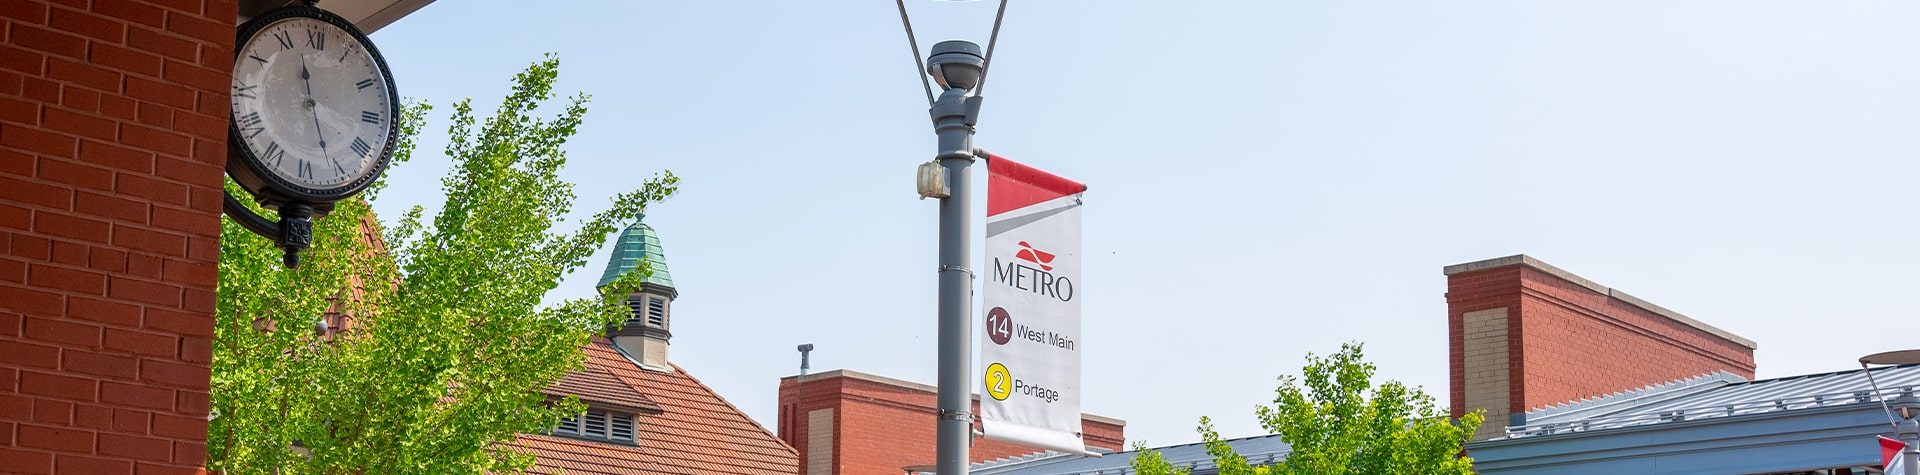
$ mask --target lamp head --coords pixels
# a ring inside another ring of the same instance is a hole
[[[1908,350],[1900,350],[1883,352],[1865,356],[1859,359],[1863,365],[1903,365],[1920,364],[1920,350],[1912,349]]]
[[[1920,416],[1920,398],[1909,394],[1897,397],[1889,401],[1889,405],[1900,417],[1906,420],[1914,420],[1916,416]]]
[[[962,40],[950,40],[937,43],[933,46],[931,55],[928,60],[928,74],[945,89],[965,89],[970,90],[977,86],[984,68],[985,61],[979,46],[973,42]]]
[[[797,346],[797,350],[801,352],[808,352],[814,350],[814,345],[810,343],[805,344],[801,344]]]

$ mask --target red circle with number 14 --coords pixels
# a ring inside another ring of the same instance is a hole
[[[990,340],[996,344],[1003,345],[1009,342],[1012,336],[1012,326],[1010,314],[1003,307],[995,307],[989,311],[985,319],[986,333]]]

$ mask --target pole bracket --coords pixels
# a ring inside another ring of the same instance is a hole
[[[945,265],[940,265],[937,272],[957,271],[966,273],[969,278],[973,279],[977,278],[975,274],[971,270],[961,266]]]
[[[966,411],[958,411],[943,409],[938,409],[938,416],[940,419],[969,421],[973,420],[973,414]]]

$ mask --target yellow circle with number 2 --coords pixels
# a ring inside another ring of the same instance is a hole
[[[988,366],[984,376],[986,390],[990,396],[996,400],[1005,400],[1010,396],[1012,388],[1012,378],[1008,369],[1000,363],[993,363]]]

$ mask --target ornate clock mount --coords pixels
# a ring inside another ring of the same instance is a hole
[[[301,202],[289,202],[279,206],[280,221],[275,221],[254,212],[227,192],[223,197],[223,212],[244,228],[251,232],[273,240],[276,246],[284,249],[283,263],[288,268],[294,268],[298,265],[300,253],[311,246],[313,230],[311,219],[317,216],[313,204]]]

